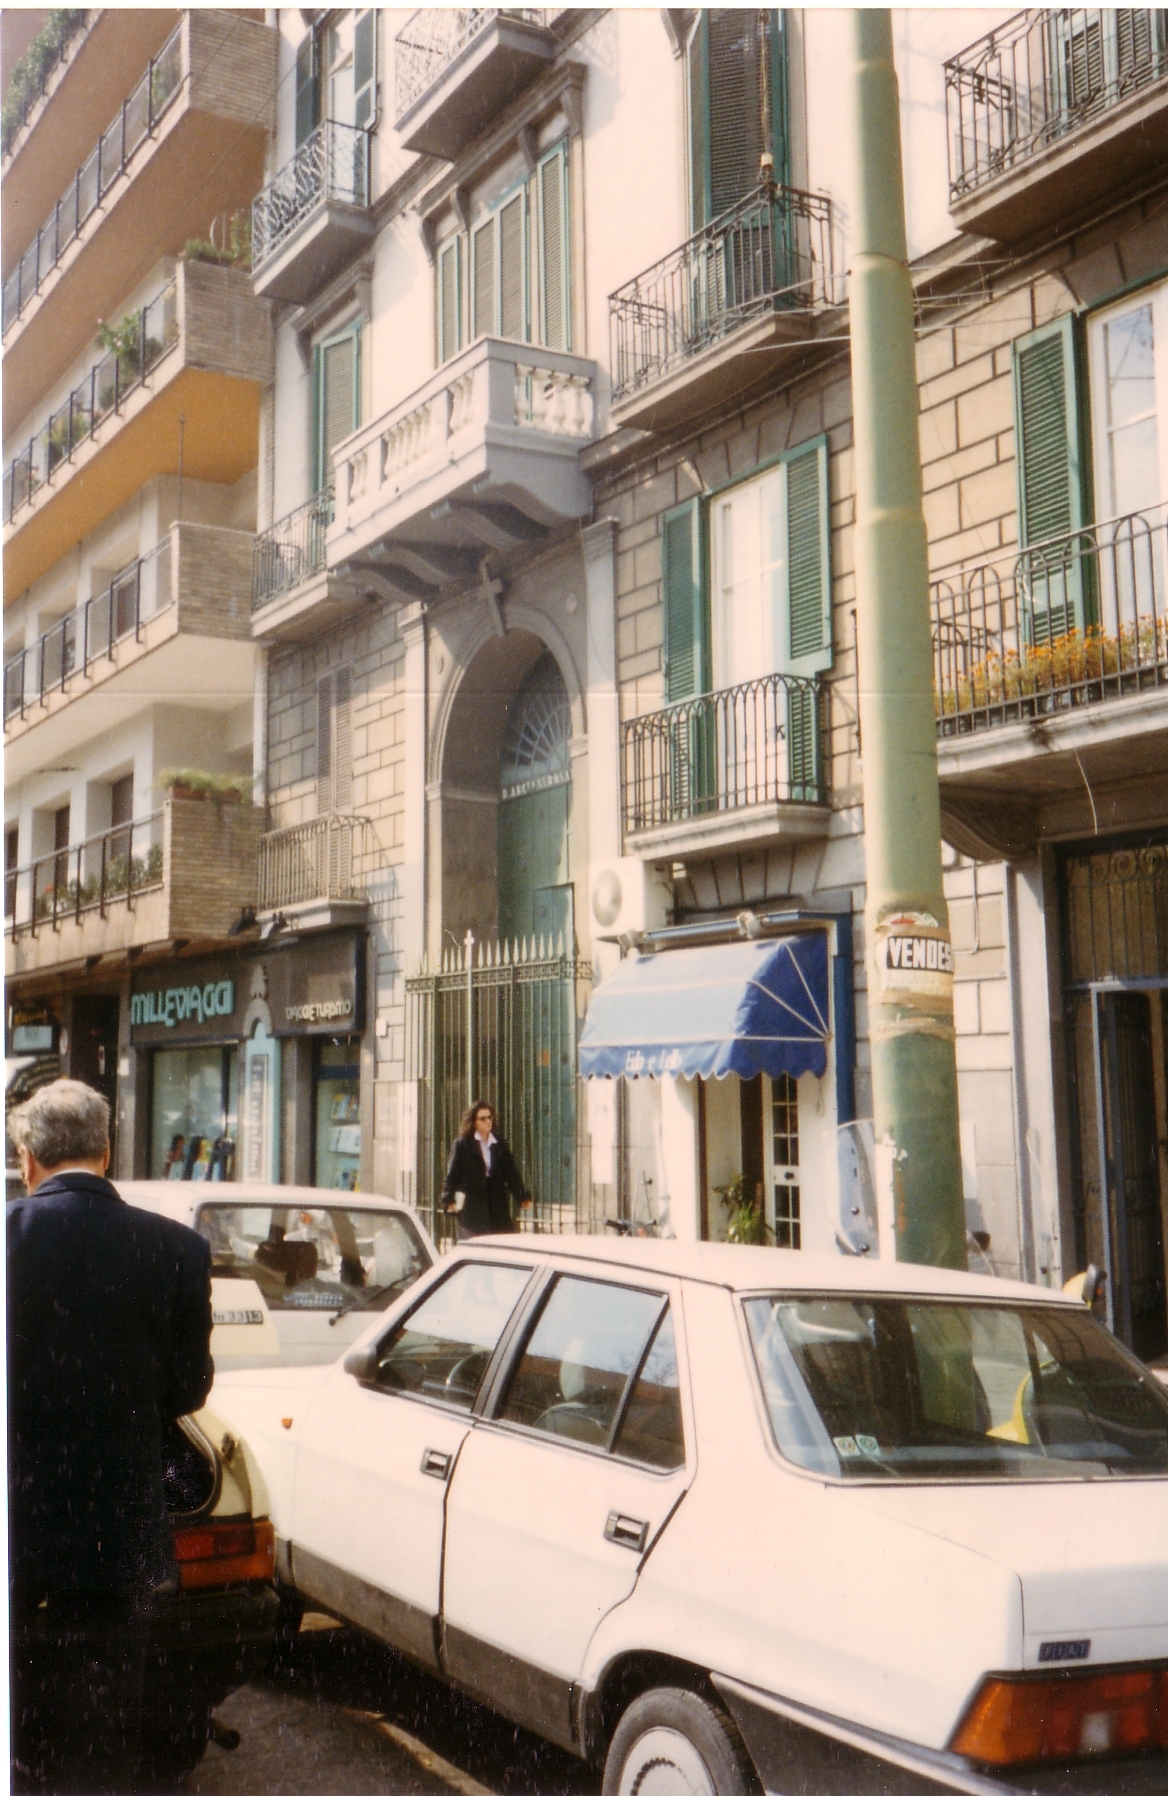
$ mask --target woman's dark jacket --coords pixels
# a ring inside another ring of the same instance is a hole
[[[457,1190],[465,1193],[465,1206],[456,1215],[460,1237],[491,1233],[513,1232],[515,1228],[510,1199],[520,1203],[528,1197],[518,1166],[505,1139],[497,1138],[491,1150],[492,1160],[489,1178],[477,1137],[458,1136],[452,1147],[441,1197],[443,1207],[448,1206]]]

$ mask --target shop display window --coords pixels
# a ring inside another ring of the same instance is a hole
[[[237,1051],[233,1045],[155,1050],[152,1061],[152,1086],[150,1175],[156,1179],[233,1180],[237,1134]]]
[[[360,1085],[360,1043],[358,1039],[322,1040],[317,1043],[314,1071],[314,1114],[315,1132],[314,1183],[319,1188],[350,1191],[358,1190],[361,1135]]]

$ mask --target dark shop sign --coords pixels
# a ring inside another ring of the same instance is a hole
[[[236,960],[169,965],[142,973],[133,983],[130,1000],[131,1039],[136,1043],[155,1044],[195,1039],[219,1040],[237,1035],[247,999],[247,967]]]
[[[360,1032],[363,1026],[364,932],[345,931],[283,946],[258,963],[264,968],[267,1002],[270,1008],[274,1033],[281,1036],[301,1034],[345,1035]]]

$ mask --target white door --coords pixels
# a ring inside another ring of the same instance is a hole
[[[1165,536],[1168,495],[1168,288],[1167,284],[1142,292],[1091,319],[1089,334],[1095,504],[1100,626],[1125,668],[1153,658],[1155,632],[1162,631],[1165,608]]]
[[[643,1557],[672,1513],[689,1479],[675,1315],[666,1291],[561,1275],[553,1283],[494,1420],[479,1422],[465,1443],[453,1476],[448,1502],[443,1611],[444,1662],[449,1673],[515,1718],[569,1744],[571,1687],[578,1678],[591,1637],[604,1614],[631,1594]]]
[[[763,1080],[764,1112],[764,1164],[766,1171],[766,1218],[776,1246],[794,1249],[801,1249],[803,1226],[799,1145],[799,1105],[797,1081],[788,1074]]]
[[[302,1426],[293,1497],[293,1573],[298,1589],[432,1666],[437,1664],[434,1624],[439,1611],[444,1509],[449,1479],[472,1424],[470,1413],[496,1344],[532,1273],[529,1267],[462,1262],[380,1343],[368,1383],[359,1382],[340,1367],[321,1389]]]
[[[711,635],[713,686],[722,697],[718,710],[718,768],[728,804],[745,805],[766,801],[787,783],[786,709],[778,703],[774,686],[763,678],[782,667],[785,649],[786,469],[781,466],[714,499],[711,509],[714,600]]]

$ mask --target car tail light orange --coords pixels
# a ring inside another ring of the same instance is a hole
[[[274,1530],[270,1521],[208,1521],[173,1531],[173,1543],[182,1589],[188,1590],[270,1579],[274,1573]]]
[[[1168,1667],[1156,1666],[1085,1674],[1072,1673],[1040,1678],[986,1678],[952,1739],[950,1750],[988,1765],[1003,1766],[1052,1759],[1068,1760],[1115,1752],[1168,1748]]]

